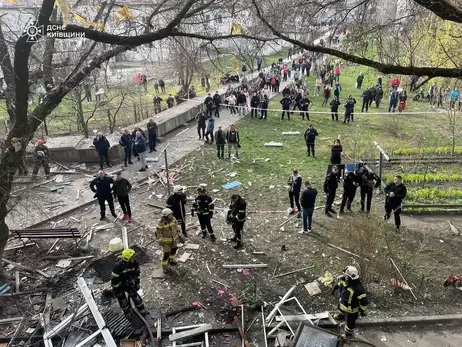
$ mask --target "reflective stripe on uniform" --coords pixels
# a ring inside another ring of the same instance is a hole
[[[120,285],[120,283],[116,284],[113,284],[112,287],[115,288],[119,287]]]
[[[340,309],[345,312],[352,313],[357,313],[359,312],[359,308],[356,308],[352,309],[351,306],[346,306],[341,303],[340,304]]]
[[[365,311],[366,310],[368,306],[366,306],[360,305],[360,309],[363,311]]]
[[[170,223],[166,224],[157,224],[156,227],[157,228],[159,229],[168,228],[175,225],[175,220],[172,220]]]
[[[353,298],[354,292],[355,291],[351,288],[347,288],[348,292],[350,293],[348,301],[348,305],[350,306]]]
[[[239,213],[245,213],[245,210],[238,210]]]
[[[362,294],[357,297],[358,299],[359,300],[360,300],[366,297],[366,293]]]
[[[115,277],[120,277],[120,275],[116,273],[112,272],[112,276]]]

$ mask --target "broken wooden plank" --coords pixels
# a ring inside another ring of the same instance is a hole
[[[283,147],[283,144],[284,143],[271,141],[269,142],[264,143],[264,146],[267,147]]]
[[[79,200],[80,194],[80,189],[78,189],[77,192],[76,196],[76,200]]]
[[[76,218],[71,216],[70,218],[79,223],[82,221]]]
[[[265,264],[226,264],[221,266],[223,267],[221,268],[233,269],[237,269],[241,268],[245,269],[252,268],[265,268],[269,265]]]
[[[188,244],[183,248],[188,249],[196,250],[200,248],[200,245],[198,244]]]
[[[246,347],[250,347],[250,345],[248,341],[243,328],[238,317],[237,316],[234,318],[234,322],[238,328],[238,330],[240,334],[243,344]]]
[[[124,247],[124,249],[128,249],[129,247],[127,231],[127,229],[124,225],[124,227],[122,227],[122,239]]]
[[[265,255],[265,252],[261,251],[255,251],[251,253],[254,255]]]
[[[112,228],[116,225],[113,223],[109,223],[107,224],[102,225],[95,227],[95,229],[96,231]]]
[[[1,319],[0,321],[0,324],[9,324],[14,323],[18,321],[20,321],[25,317],[14,317],[12,318]]]
[[[195,305],[191,305],[191,306],[184,307],[179,309],[166,312],[165,315],[167,317],[175,315],[179,313],[181,313],[195,310],[199,309],[199,307]]]
[[[206,324],[202,326],[197,328],[185,331],[170,335],[169,338],[170,341],[175,341],[186,338],[194,336],[201,335],[206,332],[208,332],[213,329],[213,328],[212,324]]]
[[[59,240],[59,238],[57,238],[49,249],[46,254],[48,255],[52,250],[55,246]]]
[[[59,163],[60,162],[56,162],[57,165],[62,167],[63,168],[68,171],[70,171],[72,170],[68,167],[64,165]]]
[[[166,206],[161,206],[156,204],[150,203],[148,201],[147,205],[152,207],[160,209],[164,209],[165,207]]]
[[[363,260],[369,261],[368,259],[364,258],[363,258],[360,256],[356,254],[339,247],[332,244],[328,244],[328,246],[329,246],[336,249],[348,254],[349,254],[360,259],[365,259]]]
[[[271,321],[278,311],[279,307],[287,300],[294,291],[296,289],[296,285],[294,285],[288,290],[279,303],[276,304],[275,307],[266,318],[266,321],[269,322]]]
[[[272,277],[275,278],[282,277],[288,275],[299,272],[304,271],[308,269],[314,268],[314,265],[311,265],[313,266],[309,266],[301,269],[296,270],[281,274],[274,276]]]
[[[282,132],[282,135],[298,135],[302,134],[298,131],[291,131],[287,132]]]
[[[392,264],[399,274],[406,285],[408,286],[411,293],[415,300],[417,300],[417,298],[412,289],[408,284],[406,280],[397,266],[393,259],[391,257],[389,258]]]
[[[3,250],[5,251],[14,250],[23,248],[31,246],[36,245],[36,243],[26,243],[28,244],[24,244],[18,245],[20,244],[13,246],[7,247]]]
[[[279,227],[281,227],[286,224],[290,221],[298,217],[298,214],[295,214],[295,215],[289,218],[278,226]]]
[[[16,289],[16,293],[20,292],[20,279],[19,272],[17,269],[15,272],[15,279]]]
[[[191,253],[183,253],[181,257],[177,260],[180,261],[178,262],[185,263],[191,255]]]

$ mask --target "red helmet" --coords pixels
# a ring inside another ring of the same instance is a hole
[[[37,141],[37,145],[43,145],[44,143],[44,141],[40,139]]]

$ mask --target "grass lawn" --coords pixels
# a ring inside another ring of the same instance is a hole
[[[322,206],[325,200],[322,189],[327,167],[330,162],[330,147],[334,139],[340,137],[345,151],[353,157],[356,141],[356,159],[378,157],[378,152],[371,142],[375,139],[388,152],[404,147],[422,147],[449,146],[451,141],[444,135],[445,113],[417,115],[398,114],[392,115],[376,115],[375,112],[385,112],[389,105],[385,101],[379,109],[372,108],[368,115],[357,115],[353,124],[332,121],[329,114],[313,114],[310,121],[302,121],[300,115],[293,115],[290,120],[280,120],[280,112],[269,112],[267,121],[263,121],[246,116],[237,121],[241,142],[240,163],[234,163],[216,158],[215,146],[204,145],[205,150],[196,152],[181,161],[180,166],[194,161],[194,170],[183,172],[179,184],[190,186],[207,183],[207,188],[214,198],[227,202],[232,192],[238,192],[247,200],[249,211],[259,211],[250,215],[246,227],[247,248],[266,251],[266,256],[260,261],[279,266],[279,272],[289,271],[309,265],[314,266],[305,280],[311,281],[328,271],[333,272],[338,271],[350,262],[358,265],[365,274],[365,280],[377,309],[397,309],[402,311],[403,307],[414,306],[409,299],[409,293],[400,296],[395,294],[389,281],[397,275],[387,258],[392,256],[409,281],[420,287],[419,294],[422,302],[444,312],[456,298],[454,292],[442,290],[442,280],[457,269],[458,250],[462,245],[460,240],[454,240],[444,227],[424,225],[405,219],[404,225],[405,235],[396,235],[392,224],[386,224],[383,220],[383,195],[373,197],[373,213],[368,217],[358,212],[359,206],[359,191],[353,207],[354,214],[347,214],[341,219],[330,219],[324,216],[321,209],[316,212],[312,236],[299,235],[300,222],[290,222],[280,227],[286,216],[285,212],[289,205],[286,181],[293,168],[297,167],[304,180],[308,179],[319,192],[317,206]],[[356,110],[360,109],[362,91],[356,90],[354,85],[359,68],[350,68],[343,71],[340,81],[342,86],[340,115],[343,120],[343,102],[350,93],[358,102]],[[282,131],[299,131],[303,134],[309,122],[320,132],[316,144],[316,158],[306,157],[306,146],[302,135],[282,136]],[[277,280],[258,274],[255,279],[266,298],[276,291],[289,286],[296,279],[281,278]],[[333,300],[324,289],[322,294],[315,300],[303,295],[305,308],[326,310],[326,304]],[[371,260],[361,261],[327,246],[328,242],[341,247]],[[408,101],[408,111],[428,112],[428,103],[412,101]],[[223,189],[222,184],[237,180],[242,184],[231,192]],[[321,107],[322,99],[313,97],[315,111],[330,111],[328,107]],[[264,143],[270,141],[283,142],[284,148],[264,147]],[[234,262],[249,262],[248,255],[239,253]],[[269,103],[271,108],[280,110],[279,97]],[[232,284],[233,288],[245,290],[245,283],[238,281]],[[314,76],[310,80],[310,94],[314,94]],[[366,79],[366,85],[371,84],[373,78],[371,73]],[[284,244],[290,251],[281,253],[280,248]],[[341,186],[337,192],[337,203],[343,191]],[[227,204],[219,202],[217,206],[226,210]],[[343,156],[342,163],[351,162]],[[223,223],[218,216],[216,224]],[[404,169],[395,167],[398,172]]]

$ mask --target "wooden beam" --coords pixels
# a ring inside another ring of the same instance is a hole
[[[20,291],[20,278],[19,274],[20,275],[18,270],[16,270],[15,273],[15,279],[16,289],[16,293],[19,293]]]
[[[211,331],[213,328],[212,324],[206,324],[202,326],[194,329],[193,329],[170,335],[169,338],[170,341],[175,341],[186,338],[199,335],[202,335],[203,333]]]
[[[314,268],[314,265],[313,265],[311,266],[310,266],[297,270],[292,271],[285,273],[274,276],[272,277],[275,278],[282,277],[288,275],[299,272],[304,271],[308,269]]]
[[[252,268],[267,268],[267,264],[230,264],[226,265],[222,265],[222,268],[228,269],[232,269],[247,268],[245,269]]]

